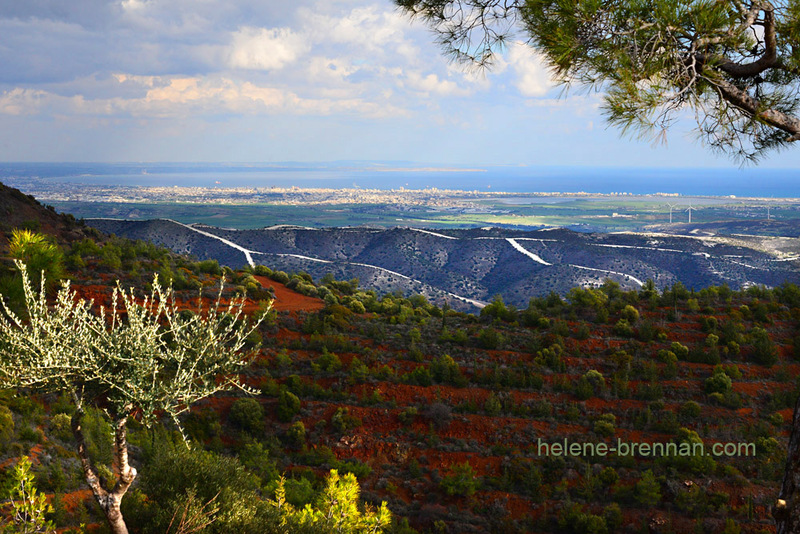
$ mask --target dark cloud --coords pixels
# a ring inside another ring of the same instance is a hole
[[[224,69],[226,58],[224,48],[229,45],[232,33],[244,26],[277,27],[290,24],[295,17],[298,7],[313,4],[312,0],[297,0],[290,2],[255,0],[226,1],[222,0],[0,0],[0,84],[31,84],[69,81],[98,73],[123,72],[140,75],[188,75],[203,74]]]
[[[33,19],[64,22],[92,29],[99,29],[105,27],[120,15],[122,10],[120,1],[106,0],[74,0],[70,1],[58,0],[0,0],[0,19],[8,19],[29,20]]]

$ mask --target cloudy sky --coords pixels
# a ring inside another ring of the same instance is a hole
[[[616,130],[607,129],[598,107],[600,97],[573,90],[566,96],[551,84],[547,72],[524,44],[512,44],[491,72],[477,76],[446,62],[428,30],[398,13],[389,0],[0,0],[0,161],[212,161],[233,162],[383,160],[471,164],[511,164],[633,166],[737,166],[710,154],[694,141],[689,121],[670,131],[666,146],[620,137]],[[800,168],[800,148],[770,157],[762,166]]]

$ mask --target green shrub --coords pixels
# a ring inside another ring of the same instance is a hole
[[[661,493],[660,486],[655,476],[651,470],[647,470],[642,475],[641,479],[636,484],[634,488],[634,500],[639,504],[646,507],[653,507],[661,500]]]
[[[263,407],[255,398],[243,398],[235,401],[232,405],[230,410],[229,419],[232,424],[244,431],[253,435],[263,433],[265,426],[264,418],[265,414]]]
[[[286,389],[282,389],[279,395],[277,414],[280,421],[288,422],[300,411],[301,405],[301,401],[297,396]]]
[[[474,470],[468,462],[453,466],[451,474],[442,479],[440,486],[447,495],[470,496],[476,492],[479,486]]]
[[[58,413],[51,417],[50,422],[50,430],[52,435],[63,441],[70,441],[74,438],[71,426],[71,416],[64,413]]]
[[[723,394],[731,390],[732,384],[731,378],[721,369],[716,369],[713,375],[705,380],[705,391],[708,393],[719,393]]]
[[[504,343],[504,337],[493,328],[485,328],[478,334],[478,343],[481,348],[488,349],[496,349]]]
[[[680,417],[685,420],[689,420],[694,419],[700,416],[701,412],[701,406],[697,402],[693,401],[687,401],[680,407],[679,412]]]
[[[629,321],[623,318],[616,323],[613,328],[613,333],[621,337],[633,337],[634,333],[634,330]]]
[[[640,315],[637,309],[630,305],[626,305],[621,312],[620,317],[625,320],[632,325],[636,323],[639,319]]]
[[[305,427],[302,421],[297,421],[291,425],[287,431],[287,439],[291,445],[296,448],[301,448],[305,445],[306,439],[306,432]]]
[[[218,510],[215,521],[204,531],[210,534],[235,532],[248,534],[258,532],[254,527],[260,522],[258,518],[266,506],[259,497],[260,481],[256,475],[249,473],[237,459],[198,449],[189,449],[179,444],[159,446],[142,468],[139,478],[139,487],[131,491],[132,495],[122,501],[122,510],[130,529],[145,534],[160,534],[166,532],[176,511],[183,507],[188,499],[204,504],[212,501]]]
[[[770,339],[769,334],[762,327],[754,327],[751,331],[749,336],[753,351],[752,356],[753,361],[766,367],[770,367],[778,361],[778,352],[777,347],[774,342]]]
[[[12,412],[5,405],[0,405],[0,450],[5,450],[5,447],[10,443],[14,436],[15,426]]]

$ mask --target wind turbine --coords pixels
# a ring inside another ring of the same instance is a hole
[[[689,213],[689,221],[687,222],[691,223],[691,218],[692,210],[697,210],[690,205],[689,206],[686,211]]]
[[[670,204],[668,203],[667,205],[670,209],[670,223],[671,225],[673,221],[672,216],[673,209],[677,207],[677,203],[676,205]]]

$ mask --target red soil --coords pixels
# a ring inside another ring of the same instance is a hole
[[[253,276],[264,288],[273,287],[275,294],[275,300],[273,303],[273,308],[278,311],[308,311],[308,312],[321,310],[324,306],[324,302],[320,298],[309,297],[288,289],[285,285],[281,284],[263,276]]]

